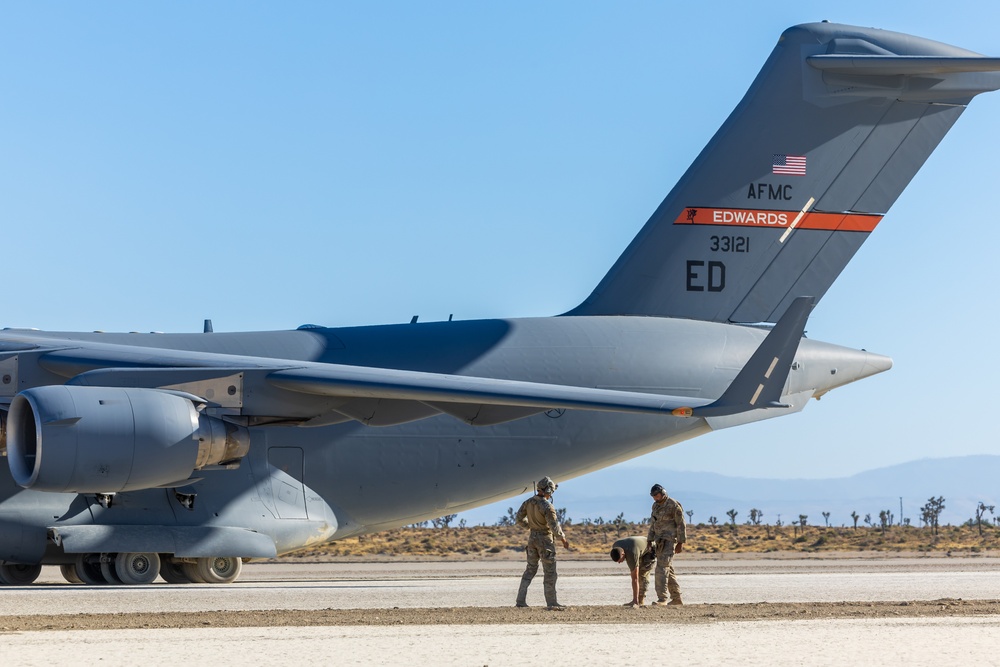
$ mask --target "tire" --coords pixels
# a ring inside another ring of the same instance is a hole
[[[172,557],[164,555],[160,561],[159,574],[162,579],[170,584],[189,584],[194,583],[188,576],[185,570],[184,563],[174,561]]]
[[[238,557],[214,557],[210,558],[201,558],[197,560],[195,567],[199,576],[205,583],[214,584],[226,584],[235,582],[242,570],[242,559]]]
[[[75,564],[72,563],[68,564],[62,564],[59,566],[63,578],[68,582],[72,584],[80,584],[84,583],[77,574]]]
[[[88,585],[102,585],[107,583],[107,581],[102,573],[98,554],[78,554],[74,566],[75,573],[82,583]]]
[[[107,584],[123,584],[122,580],[118,576],[115,565],[115,561],[117,554],[101,554],[100,565],[101,573]]]
[[[158,553],[129,552],[131,553],[120,553],[115,557],[114,564],[115,572],[122,583],[129,585],[151,584],[159,574],[160,560]]]
[[[192,583],[201,584],[210,583],[201,577],[197,563],[183,563],[181,567],[185,577]]]
[[[26,564],[4,563],[0,565],[0,584],[4,585],[23,586],[32,584],[38,577],[41,571],[41,564]]]

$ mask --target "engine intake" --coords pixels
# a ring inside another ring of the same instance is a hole
[[[194,471],[207,466],[243,458],[249,449],[249,433],[245,429],[202,414],[189,398],[165,391],[153,389],[73,386],[57,385],[27,389],[13,398],[7,421],[8,460],[13,478],[21,487],[49,492],[110,493],[159,487],[186,480]]]

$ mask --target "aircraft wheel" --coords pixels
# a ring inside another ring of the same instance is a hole
[[[199,576],[205,583],[214,584],[226,584],[234,582],[240,575],[242,568],[242,559],[238,557],[213,557],[197,559],[195,566]]]
[[[183,563],[181,567],[185,577],[192,583],[201,584],[210,583],[202,578],[199,571],[198,563],[188,563]]]
[[[188,576],[186,572],[184,563],[174,561],[172,557],[168,556],[163,556],[160,561],[159,574],[167,583],[174,584],[187,584],[194,583]]]
[[[115,561],[117,554],[101,554],[100,559],[100,567],[102,575],[106,582],[110,584],[121,584],[123,583],[117,573],[115,565]]]
[[[18,586],[31,584],[39,577],[41,570],[41,564],[26,564],[4,563],[0,565],[0,584]]]
[[[119,553],[114,560],[114,568],[118,577],[124,584],[133,585],[152,583],[159,574],[160,560],[158,553]]]
[[[81,584],[85,582],[77,575],[75,564],[69,563],[71,564],[62,564],[59,566],[62,575],[66,581],[72,584]]]
[[[99,561],[100,556],[97,554],[78,554],[74,566],[75,573],[82,583],[88,585],[102,585],[107,583],[107,581],[102,573],[101,565]]]

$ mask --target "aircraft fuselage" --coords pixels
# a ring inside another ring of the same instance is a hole
[[[46,528],[68,525],[241,526],[273,537],[280,554],[313,543],[394,527],[460,511],[525,492],[541,473],[568,479],[728,425],[725,421],[592,411],[554,410],[492,426],[474,427],[446,415],[380,428],[349,422],[313,427],[276,424],[250,427],[251,449],[238,468],[200,471],[181,491],[196,498],[191,508],[183,507],[173,488],[119,493],[110,508],[88,495],[30,491],[16,487],[6,466],[0,474],[0,525],[23,527],[21,558],[44,548]],[[32,338],[69,344],[102,344],[403,369],[611,389],[712,398],[724,391],[767,333],[762,329],[690,320],[644,317],[567,317],[555,318],[465,321],[239,334],[67,334],[31,332]],[[753,411],[739,423],[800,410],[807,398],[890,367],[884,356],[802,339],[784,392],[793,407]],[[9,331],[0,337],[17,339],[18,331]]]

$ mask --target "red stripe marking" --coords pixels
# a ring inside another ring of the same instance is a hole
[[[799,211],[760,210],[754,209],[731,209],[688,207],[683,210],[673,224],[684,224],[783,229],[787,229],[798,215]],[[803,229],[838,231],[872,232],[884,216],[872,214],[807,212],[794,228]]]

